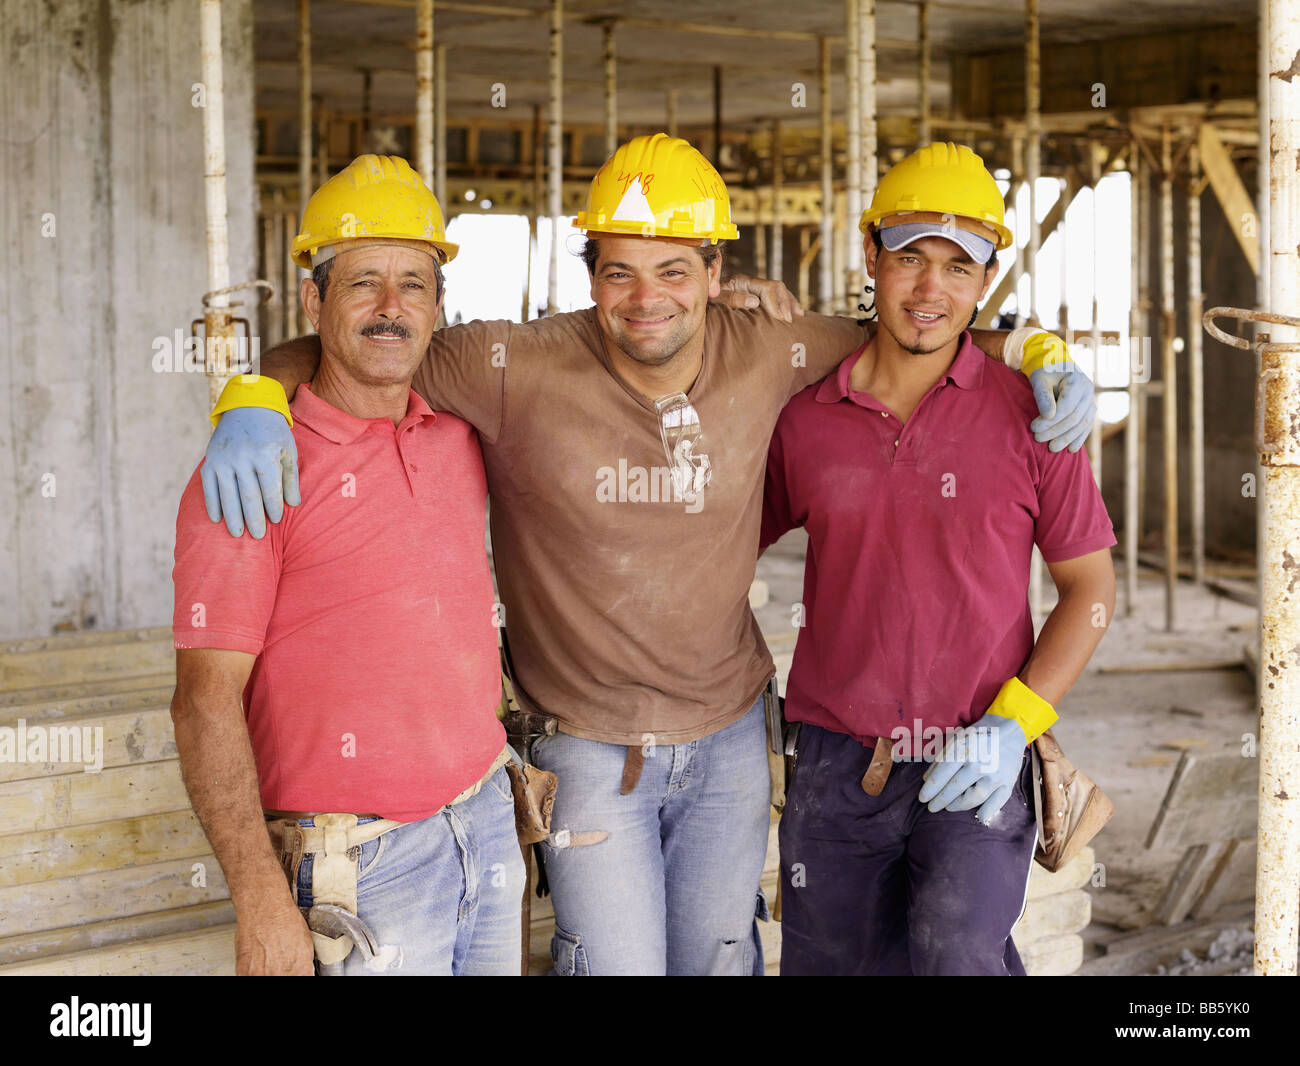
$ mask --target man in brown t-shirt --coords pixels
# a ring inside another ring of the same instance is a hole
[[[754,915],[765,910],[758,884],[767,842],[769,789],[761,695],[775,669],[747,602],[758,544],[766,453],[775,421],[788,398],[824,376],[867,338],[853,319],[806,314],[787,323],[770,314],[718,306],[721,240],[735,237],[724,185],[709,163],[685,142],[655,134],[624,145],[598,174],[578,226],[587,231],[594,308],[524,323],[474,322],[439,330],[411,386],[435,408],[453,412],[479,429],[488,477],[493,555],[521,703],[558,721],[558,732],[535,743],[534,762],[560,776],[551,835],[543,848],[557,919],[552,954],[559,973],[762,973]],[[267,352],[262,370],[293,388],[314,370],[314,340]],[[218,477],[248,479],[224,456],[219,430],[207,455]],[[982,338],[984,348],[1000,350],[1002,334]],[[231,486],[221,492],[222,505],[240,496]]]

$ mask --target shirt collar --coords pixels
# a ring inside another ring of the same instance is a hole
[[[957,353],[945,374],[945,379],[963,389],[974,390],[982,386],[985,356],[972,340],[970,332],[966,329],[960,336]],[[852,369],[866,348],[865,343],[843,360],[836,372],[824,379],[815,396],[817,401],[823,403],[835,403],[850,396],[849,380]]]
[[[392,425],[391,421],[385,418],[371,419],[360,418],[338,409],[313,394],[307,382],[298,387],[290,407],[294,419],[333,443],[345,445],[355,442],[374,424]],[[397,429],[401,429],[414,420],[436,421],[436,415],[423,398],[412,390],[408,390],[408,402],[406,414]]]

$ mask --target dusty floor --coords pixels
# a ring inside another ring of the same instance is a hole
[[[1244,733],[1258,734],[1253,681],[1244,668],[1103,674],[1099,668],[1125,665],[1239,658],[1244,645],[1254,640],[1256,610],[1183,580],[1178,584],[1176,630],[1171,634],[1164,629],[1164,586],[1161,574],[1140,570],[1135,612],[1126,615],[1121,574],[1117,615],[1085,673],[1060,706],[1061,721],[1053,731],[1069,757],[1099,783],[1116,804],[1116,815],[1094,842],[1100,869],[1091,888],[1094,921],[1085,934],[1090,956],[1101,954],[1101,945],[1128,931],[1149,926],[1154,908],[1182,855],[1182,850],[1149,850],[1144,843],[1182,750],[1241,751]],[[783,679],[795,644],[790,607],[801,598],[804,536],[797,530],[772,547],[758,563],[758,578],[768,583],[769,601],[757,613]],[[1225,923],[1192,949],[1176,945],[1146,957],[1146,972],[1189,973],[1232,973],[1250,965],[1250,909],[1239,905],[1219,911]],[[1234,865],[1225,904],[1252,898],[1254,851],[1248,848]],[[1049,602],[1053,594],[1050,578],[1044,578]]]

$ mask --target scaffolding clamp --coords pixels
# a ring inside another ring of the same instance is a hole
[[[1256,351],[1261,359],[1256,385],[1254,444],[1263,464],[1271,466],[1300,466],[1300,369],[1281,355],[1300,352],[1300,341],[1271,341],[1268,333],[1259,333],[1253,340],[1228,334],[1214,323],[1216,316],[1243,321],[1276,325],[1300,329],[1300,317],[1281,315],[1254,309],[1226,307],[1215,307],[1206,311],[1201,318],[1205,329],[1215,340],[1237,349]]]

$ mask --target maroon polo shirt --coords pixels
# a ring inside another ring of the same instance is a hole
[[[1034,440],[1028,424],[1038,413],[1029,383],[1022,375],[986,357],[963,331],[956,357],[943,377],[927,392],[905,424],[869,394],[849,390],[849,374],[863,348],[844,359],[836,372],[793,397],[779,419],[769,451],[761,542],[764,549],[792,527],[804,526],[809,536],[803,595],[803,617],[786,692],[786,717],[870,741],[901,724],[945,727],[970,724],[981,717],[1005,681],[1022,670],[1035,641],[1027,593],[1032,546],[1037,543],[1048,563],[1076,558],[1117,543],[1085,453],[1055,452]]]

